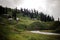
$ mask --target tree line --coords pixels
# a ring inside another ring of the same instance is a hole
[[[4,16],[4,14],[9,14],[7,16],[11,17],[15,19],[17,19],[15,18],[19,15],[17,15],[18,13],[23,15],[20,15],[24,17],[26,16],[31,18],[32,19],[40,20],[43,21],[47,22],[48,21],[54,21],[54,17],[49,15],[44,14],[43,12],[39,12],[36,10],[35,9],[33,10],[23,9],[22,7],[19,11],[17,8],[13,9],[5,7],[0,6],[0,16]]]
[[[42,12],[38,12],[38,11],[34,9],[34,10],[22,9],[21,7],[20,12],[23,13],[23,16],[27,16],[31,18],[32,19],[34,19],[35,17],[35,19],[47,22],[48,21],[54,21],[54,17],[49,15],[47,15]]]

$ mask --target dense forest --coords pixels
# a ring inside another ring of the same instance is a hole
[[[47,15],[42,12],[38,12],[38,11],[34,9],[35,10],[30,10],[21,8],[19,11],[17,8],[13,9],[5,7],[0,6],[0,16],[7,15],[7,17],[11,16],[12,18],[17,19],[15,18],[19,15],[16,14],[20,14],[20,16],[26,16],[32,19],[34,19],[46,22],[49,21],[54,21],[54,17],[52,16]]]

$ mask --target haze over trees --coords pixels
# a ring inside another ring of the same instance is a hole
[[[52,15],[52,17],[43,13],[44,12],[38,12],[38,11],[34,9],[34,10],[22,9],[21,7],[20,12],[23,13],[23,16],[27,16],[31,18],[32,19],[34,19],[35,17],[35,19],[47,22],[48,21],[54,21],[54,17]]]
[[[12,18],[16,19],[18,13],[21,14],[23,15],[21,16],[26,16],[32,18],[30,19],[34,19],[47,22],[48,21],[54,21],[54,17],[52,16],[47,15],[42,12],[38,12],[38,11],[34,9],[35,10],[30,10],[21,8],[19,11],[16,7],[16,9],[12,9],[5,7],[5,8],[1,6],[0,7],[1,11],[0,9],[1,13],[0,11],[1,16],[5,14],[7,14],[11,16]]]
[[[2,7],[2,6],[0,6],[0,40],[13,40],[13,39],[20,40],[22,38],[22,40],[23,40],[23,38],[25,38],[24,40],[26,39],[28,40],[28,38],[31,40],[34,40],[35,39],[34,36],[28,33],[27,34],[23,32],[24,36],[20,34],[23,31],[27,30],[28,32],[29,30],[56,30],[53,32],[60,33],[60,25],[59,24],[60,24],[60,22],[59,22],[59,18],[58,18],[58,21],[54,21],[54,17],[43,13],[43,12],[40,12],[36,10],[35,9],[29,10],[29,9],[25,9],[25,8],[24,9],[22,8],[20,10],[16,8],[15,9],[7,8],[7,7]],[[40,40],[41,39],[40,36],[37,37],[36,40],[38,40],[39,39]],[[16,18],[19,18],[20,20],[17,23]],[[12,21],[11,20],[10,21],[7,19],[12,18],[13,20]],[[47,40],[49,39],[48,37],[50,37],[50,36],[47,36],[47,37],[44,35],[45,37],[48,38]],[[45,40],[45,39],[43,39],[43,37],[42,37],[42,40]],[[31,35],[31,36],[28,36],[28,35]],[[27,38],[27,37],[29,37]],[[55,39],[55,37],[54,38]],[[39,38],[37,39],[37,38]],[[28,34],[28,35],[27,35]],[[35,34],[34,34],[35,35]],[[27,35],[27,36],[26,35]],[[33,37],[32,36],[33,36]],[[57,38],[57,37],[56,38]]]

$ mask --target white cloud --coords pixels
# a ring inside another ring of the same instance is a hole
[[[56,20],[59,16],[60,19],[60,0],[48,0],[47,3],[47,13],[49,13],[49,14],[54,16]]]
[[[13,8],[15,8],[17,5],[18,8],[22,8],[20,7],[24,8],[35,9],[40,11],[44,11],[43,12],[54,16],[55,18],[55,19],[59,17],[60,17],[60,0],[0,0],[0,5],[7,6]]]
[[[16,7],[20,4],[21,4],[23,0],[0,0],[0,5],[6,6],[11,8],[15,8]]]

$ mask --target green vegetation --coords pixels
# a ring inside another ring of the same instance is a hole
[[[59,38],[60,36],[58,36],[56,35],[55,37],[54,35],[43,35],[43,34],[34,34],[29,32],[29,30],[46,30],[47,31],[47,30],[54,30],[56,33],[59,33],[60,30],[60,25],[59,24],[60,24],[60,22],[55,22],[53,17],[52,17],[52,20],[50,16],[48,16],[46,17],[46,15],[44,15],[42,12],[41,14],[38,14],[38,12],[36,12],[36,10],[35,10],[35,14],[33,12],[31,13],[28,10],[24,9],[24,12],[22,8],[21,10],[17,10],[17,9],[11,9],[11,8],[8,8],[7,7],[5,8],[0,6],[0,13],[2,14],[0,15],[0,40],[60,40],[60,38]],[[17,22],[16,18],[18,17],[19,19]],[[8,20],[9,18],[12,18],[13,20]],[[45,20],[45,18],[48,18]],[[36,18],[35,20],[34,18]],[[9,10],[7,11],[7,10]],[[3,10],[2,10],[3,9]],[[21,11],[21,12],[20,12]],[[26,11],[27,11],[27,12]],[[36,14],[37,13],[37,14]],[[38,16],[37,15],[38,15]],[[43,19],[43,20],[42,20]]]
[[[15,34],[9,35],[8,39],[9,37],[9,40],[59,40],[59,38],[60,36],[47,35],[38,34],[34,34],[27,31],[23,31],[25,32],[21,32],[20,34]]]
[[[46,26],[44,24],[40,25],[42,26],[38,25],[42,23],[39,21],[35,20],[34,21],[28,18],[28,19],[25,17],[20,18],[20,20],[18,23],[14,20],[13,22],[11,22],[7,21],[9,22],[5,21],[6,24],[1,24],[0,27],[0,36],[1,36],[3,37],[0,37],[1,39],[2,40],[60,40],[59,38],[60,36],[48,35],[39,34],[35,34],[31,33],[28,31],[26,30],[29,30],[30,27],[32,28],[30,30],[34,30],[34,29],[36,26],[41,27],[41,26],[44,27]],[[35,26],[34,28],[32,27]],[[45,22],[41,22],[43,23]],[[35,30],[37,30],[36,28]],[[24,20],[24,18],[25,18],[25,19]],[[40,30],[40,29],[39,28],[39,30]]]

